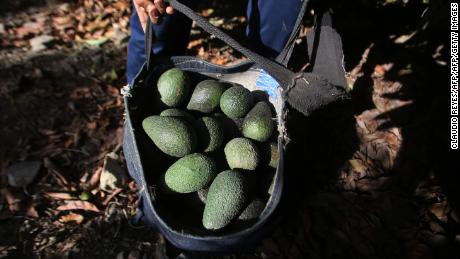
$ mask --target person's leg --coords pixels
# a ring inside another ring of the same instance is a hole
[[[153,52],[157,55],[163,55],[167,56],[178,55],[184,55],[189,38],[191,24],[191,20],[177,12],[171,15],[164,16],[161,24],[152,26],[155,34],[155,41],[153,45]],[[139,71],[146,59],[145,55],[144,38],[144,34],[137,14],[133,7],[133,14],[131,17],[130,24],[131,36],[128,45],[127,70],[127,81],[130,82]],[[193,7],[196,2],[195,0],[186,1],[182,0],[186,5]]]
[[[281,52],[292,31],[302,4],[302,0],[285,0],[281,1],[277,0],[249,0],[247,13],[248,17],[248,22],[247,33],[252,49],[253,49],[263,55],[274,57]]]
[[[268,57],[275,57],[282,50],[292,31],[294,26],[303,2],[299,0],[285,0],[281,3],[276,0],[249,0],[248,12],[249,22],[247,30],[248,36],[252,45],[253,49]],[[341,38],[339,34],[332,28],[332,18],[327,8],[324,11],[319,13],[319,17],[323,17],[317,22],[321,33],[319,36],[315,36],[315,32],[311,32],[307,35],[308,49],[310,62],[313,67],[312,72],[327,79],[333,84],[342,86],[346,85],[345,74],[343,63],[343,54]]]

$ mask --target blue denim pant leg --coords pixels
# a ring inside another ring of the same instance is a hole
[[[247,13],[248,19],[247,35],[252,49],[268,57],[274,57],[282,50],[294,26],[297,16],[302,4],[301,0],[249,0]],[[153,48],[153,52],[158,55],[184,55],[188,41],[191,25],[191,21],[183,15],[176,12],[175,14],[165,17],[160,25],[154,25],[154,31],[156,38]],[[138,72],[145,61],[144,44],[144,34],[137,13],[133,12],[130,25],[131,33],[131,37],[128,46],[127,71],[127,79],[129,83]],[[182,0],[183,3],[193,8],[198,1],[196,0]]]
[[[248,20],[248,24],[246,32],[252,49],[267,57],[276,57],[283,49],[293,29],[303,2],[300,0],[285,0],[281,1],[277,0],[249,0],[247,12]]]
[[[153,45],[153,52],[157,55],[166,56],[183,55],[187,47],[192,21],[185,16],[177,12],[173,14],[162,17],[162,21],[161,24],[152,26],[155,34],[155,41]],[[133,13],[130,20],[130,26],[131,36],[128,45],[127,68],[127,78],[128,82],[131,82],[146,60],[144,40],[144,33],[137,13],[133,6]],[[185,4],[193,8],[197,1],[195,0],[180,0]]]

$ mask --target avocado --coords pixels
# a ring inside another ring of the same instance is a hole
[[[258,198],[253,198],[246,207],[241,213],[238,218],[238,220],[246,221],[258,218],[264,209],[266,204],[262,199]]]
[[[265,102],[261,101],[256,104],[249,112],[244,119],[242,129],[243,136],[258,141],[263,142],[268,140],[271,136],[273,132],[274,127],[274,123],[272,119],[272,114],[270,106]]]
[[[160,116],[173,117],[183,117],[183,119],[190,123],[193,123],[195,120],[193,116],[188,112],[184,110],[176,108],[172,108],[164,110],[160,113]]]
[[[205,113],[210,113],[216,109],[219,105],[221,96],[226,89],[226,85],[215,80],[209,80],[211,79],[205,80],[197,84],[193,92],[187,107],[188,110],[193,110]]]
[[[193,152],[197,146],[197,136],[195,130],[191,125],[181,118],[175,117],[151,116],[144,119],[142,123],[143,128],[146,133],[152,140],[157,147],[163,152],[171,156],[178,157],[182,157]]]
[[[188,193],[197,191],[205,187],[211,183],[217,172],[217,167],[215,162],[208,156],[198,153],[194,153],[189,155],[182,157],[169,167],[165,174],[165,182],[167,187],[173,191],[180,193]]]
[[[159,78],[157,84],[157,88],[160,95],[160,98],[163,103],[170,107],[177,107],[183,104],[189,96],[190,90],[190,80],[185,72],[177,68],[173,68],[164,72]]]
[[[231,118],[239,118],[244,117],[251,108],[253,104],[253,98],[250,91],[242,86],[238,85],[234,85],[236,86],[231,87],[224,92],[221,97],[220,102],[220,107],[223,113],[227,116]]]
[[[224,131],[223,127],[221,123],[217,118],[211,117],[202,117],[196,121],[195,126],[197,131],[200,148],[202,150],[205,152],[211,152],[216,150],[222,145],[224,138]]]
[[[250,140],[246,138],[235,138],[227,143],[224,149],[226,159],[231,169],[236,169],[255,170],[259,163],[259,158],[260,156],[259,151],[255,144]]]
[[[245,204],[248,196],[248,189],[246,180],[241,172],[231,170],[227,170],[218,174],[209,188],[202,220],[203,225],[206,229],[215,230],[223,228],[229,224],[233,219],[239,215]]]

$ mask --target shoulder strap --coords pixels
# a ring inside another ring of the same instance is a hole
[[[342,41],[340,35],[332,28],[332,19],[330,10],[321,10],[317,16],[316,29],[307,34],[308,53],[310,58],[311,72],[328,79],[333,85],[346,86],[345,71],[343,62],[344,56],[342,48]]]
[[[296,22],[288,40],[286,43],[284,48],[277,57],[276,61],[285,66],[287,66],[293,51],[295,45],[295,41],[297,37],[300,30],[303,19],[306,12],[306,8],[308,4],[309,0],[303,0],[303,2],[297,18]]]
[[[152,49],[155,35],[153,31],[153,28],[150,16],[148,16],[144,39],[145,48],[146,58],[146,66],[148,71],[150,69],[152,54],[153,56]]]
[[[292,83],[295,76],[293,72],[276,62],[266,58],[244,47],[230,36],[211,24],[204,18],[194,12],[193,10],[176,0],[170,0],[169,3],[175,10],[183,14],[192,20],[205,31],[217,37],[231,47],[240,52],[255,63],[261,68],[265,70],[279,82],[281,87],[286,87]],[[150,19],[149,19],[147,24],[145,40],[147,62],[147,66],[150,66],[152,52],[151,48],[152,46],[153,36]]]

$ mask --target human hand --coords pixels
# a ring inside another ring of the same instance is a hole
[[[158,24],[162,15],[168,14],[169,15],[173,13],[174,9],[170,6],[166,5],[164,0],[133,0],[134,5],[142,26],[143,30],[145,31],[148,18],[149,16],[153,24]]]

